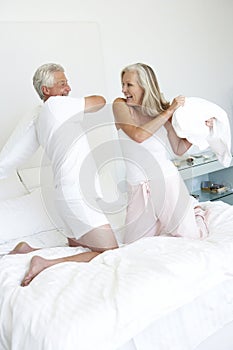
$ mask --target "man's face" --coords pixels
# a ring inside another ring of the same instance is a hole
[[[43,86],[42,89],[44,96],[44,101],[46,101],[49,97],[54,96],[68,96],[68,95],[71,90],[66,77],[64,73],[59,71],[58,71],[54,73],[54,85],[51,87],[49,87]]]

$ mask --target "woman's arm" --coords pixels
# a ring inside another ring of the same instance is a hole
[[[178,136],[177,135],[170,121],[170,120],[164,125],[166,129],[168,134],[168,138],[171,145],[172,149],[175,154],[180,156],[184,154],[192,145],[186,138],[181,138]],[[206,126],[209,127],[210,131],[210,133],[212,132],[213,124],[215,118],[213,117],[205,121]]]
[[[168,138],[171,145],[173,151],[176,155],[180,156],[184,154],[192,145],[188,140],[184,138],[180,138],[176,133],[170,121],[167,121],[164,125],[167,131]]]
[[[113,111],[116,125],[117,129],[122,129],[130,138],[139,143],[143,142],[154,134],[161,126],[165,125],[172,116],[175,110],[179,107],[184,104],[184,96],[179,96],[174,99],[170,107],[148,122],[142,125],[138,126],[132,118],[129,108],[126,103],[126,100],[122,98],[117,98],[113,103]]]

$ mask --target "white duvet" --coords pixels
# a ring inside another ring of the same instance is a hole
[[[35,252],[24,255],[5,255],[0,260],[0,350],[111,350],[116,349],[144,329],[154,321],[187,303],[224,281],[233,278],[233,207],[221,202],[203,204],[210,209],[210,237],[205,240],[192,240],[183,238],[163,237],[147,238],[116,250],[103,253],[88,263],[62,263],[45,270],[34,279],[28,287],[20,287],[20,283]],[[85,251],[81,248],[58,247],[43,249],[35,253],[44,257],[53,258]]]

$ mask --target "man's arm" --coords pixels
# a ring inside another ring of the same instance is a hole
[[[90,113],[95,112],[99,110],[105,106],[106,102],[105,98],[101,96],[95,95],[91,96],[85,97],[85,113]]]

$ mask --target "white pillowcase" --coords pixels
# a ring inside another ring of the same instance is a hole
[[[39,232],[47,231],[56,229],[56,225],[53,221],[49,216],[46,210],[41,193],[40,188],[27,195],[0,201],[0,244],[10,240],[32,235]]]
[[[61,232],[57,230],[51,230],[49,231],[37,233],[29,236],[21,237],[16,238],[18,239],[9,240],[2,244],[0,244],[0,258],[2,254],[3,255],[7,254],[20,242],[24,241],[26,242],[33,247],[38,248],[46,248],[63,246],[67,246],[67,239],[65,235]]]
[[[219,161],[223,166],[228,167],[231,163],[232,159],[231,150],[231,135],[230,126],[227,114],[221,107],[207,100],[196,97],[186,97],[184,106],[180,107],[173,113],[172,124],[178,136],[182,138],[187,138],[192,144],[197,146],[201,151],[209,147],[216,155]],[[214,116],[213,127],[212,130],[205,125],[205,121]]]
[[[46,166],[41,165],[40,167],[36,167],[30,168],[19,169],[18,172],[21,178],[23,183],[29,192],[31,192],[37,188],[42,187],[49,187],[54,188],[53,176],[52,167],[48,165],[44,165]]]
[[[0,201],[21,196],[26,194],[29,193],[29,192],[20,180],[20,179],[15,171],[12,175],[5,179],[1,179],[0,182]]]
[[[38,150],[40,146],[37,138],[35,126],[34,122],[38,116],[41,106],[38,106],[35,108],[22,119],[13,132],[2,149],[0,153],[0,179],[5,178],[8,176],[26,161]]]

